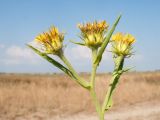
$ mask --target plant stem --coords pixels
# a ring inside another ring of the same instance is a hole
[[[87,89],[91,88],[90,87],[90,86],[89,82],[88,82],[81,78],[78,74],[74,69],[70,63],[67,59],[62,52],[58,54],[58,55],[63,62],[65,63],[68,68],[73,74],[79,84],[83,87]]]
[[[92,67],[91,80],[91,84],[90,93],[96,108],[96,110],[98,114],[100,120],[104,120],[104,115],[103,115],[101,110],[101,106],[96,95],[95,88],[95,77],[97,68],[97,64],[94,63],[96,62],[94,62],[97,56],[97,49],[93,48],[92,49]]]
[[[115,67],[114,71],[112,75],[112,77],[110,81],[109,88],[108,88],[106,96],[102,106],[102,113],[104,114],[106,110],[108,110],[112,105],[111,106],[112,102],[112,95],[115,88],[117,84],[120,77],[121,73],[119,73],[120,69],[121,71],[123,67],[124,57],[125,56],[118,56],[120,57],[116,58],[115,63]]]

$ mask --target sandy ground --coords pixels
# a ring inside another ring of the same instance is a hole
[[[105,116],[105,120],[160,120],[160,102],[157,100],[153,100],[155,101],[149,101],[141,103],[137,103],[132,105],[119,106],[115,108],[113,108],[113,110],[108,112]],[[98,120],[96,113],[89,115],[88,115],[85,113],[80,113],[72,115],[63,115],[53,116],[46,113],[48,112],[43,111],[41,112],[39,112],[32,114],[21,116],[17,116],[13,118],[12,119],[13,120]],[[10,119],[12,118],[8,119],[7,117],[2,117],[1,115],[0,120],[12,120]]]
[[[134,105],[125,106],[125,107],[120,106],[114,110],[109,112],[105,115],[105,120],[160,120],[160,102],[158,101],[154,101],[150,102],[138,103]],[[50,119],[47,120],[97,120],[99,119],[95,116],[89,116],[81,114],[77,115],[76,115],[68,117],[62,117],[58,116],[54,118]]]

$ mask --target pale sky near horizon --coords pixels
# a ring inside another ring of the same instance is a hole
[[[115,31],[125,32],[133,34],[136,38],[136,42],[134,46],[135,55],[127,60],[125,65],[129,67],[134,67],[133,70],[140,71],[145,71],[160,70],[160,27],[160,0],[137,0],[131,1],[125,0],[121,1],[111,0],[67,0],[69,1],[61,0],[56,1],[52,0],[0,0],[0,66],[0,72],[16,72],[35,73],[40,72],[44,73],[49,72],[60,72],[59,70],[41,58],[25,46],[25,44],[31,42],[36,35],[44,31],[47,31],[50,26],[53,25],[57,26],[60,30],[66,32],[65,43],[67,46],[64,51],[65,51],[66,55],[73,64],[76,70],[80,72],[86,72],[90,71],[91,67],[90,62],[90,51],[86,48],[74,45],[68,41],[71,39],[80,41],[77,35],[80,32],[77,27],[77,23],[82,23],[88,21],[101,20],[105,20],[111,25],[115,20],[117,16],[121,13],[122,17]],[[112,71],[113,67],[112,57],[111,53],[106,52],[103,60],[98,71],[103,72]]]

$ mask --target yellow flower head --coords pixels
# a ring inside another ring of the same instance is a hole
[[[44,33],[38,35],[35,39],[35,41],[41,44],[44,48],[45,49],[44,52],[48,54],[55,54],[62,49],[63,46],[64,34],[59,32],[57,28],[53,26],[53,28],[52,26],[48,32],[44,32]]]
[[[131,55],[132,44],[136,41],[135,40],[134,36],[133,36],[130,34],[117,33],[113,35],[111,39],[112,39],[113,44],[111,45],[113,46],[112,51],[113,52],[117,55],[120,56],[121,55],[128,56],[126,55]]]
[[[90,47],[99,47],[102,43],[104,39],[105,35],[106,32],[109,26],[106,22],[107,21],[103,21],[99,22],[96,21],[92,23],[89,22],[85,24],[78,24],[78,26],[81,31],[81,37],[83,41],[84,39],[85,45],[86,45]]]

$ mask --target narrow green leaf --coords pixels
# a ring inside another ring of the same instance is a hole
[[[135,67],[129,67],[131,68],[126,68],[122,70],[122,73],[127,72],[134,68]]]
[[[85,44],[83,43],[77,42],[70,40],[70,42],[71,42],[78,45],[85,46]]]
[[[113,105],[112,94],[106,106],[106,110],[105,108],[106,111],[110,109]]]
[[[105,39],[101,47],[100,48],[99,53],[98,51],[97,60],[96,58],[95,63],[99,64],[99,62],[100,62],[105,49],[108,44],[113,33],[121,17],[121,15],[119,15],[112,27]]]
[[[110,90],[108,92],[108,98],[106,102],[105,110],[107,111],[108,110],[112,107],[113,104],[113,100],[112,99],[113,93],[115,89],[117,84],[120,77],[120,75],[119,74],[115,74],[114,72],[114,74],[111,86],[110,85]]]
[[[36,53],[42,57],[55,66],[64,72],[68,75],[73,78],[75,78],[70,70],[65,67],[61,64],[52,58],[47,55],[48,54],[43,53],[37,49],[32,46],[28,44],[26,45],[30,48]]]

